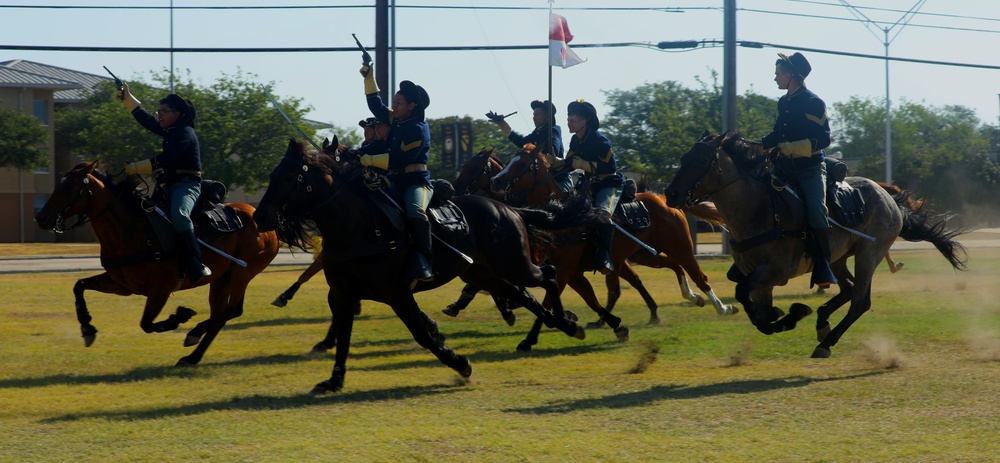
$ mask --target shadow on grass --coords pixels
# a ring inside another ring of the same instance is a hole
[[[59,374],[41,377],[8,379],[0,380],[0,389],[9,388],[29,388],[59,385],[79,385],[113,383],[125,383],[168,378],[196,378],[208,376],[212,373],[212,367],[269,365],[291,364],[315,359],[301,354],[291,355],[281,354],[232,360],[223,362],[203,363],[198,366],[188,367],[161,366],[136,368],[132,370],[118,373],[89,374]]]
[[[103,412],[72,414],[39,420],[43,423],[52,423],[74,421],[93,418],[122,421],[145,420],[159,420],[167,417],[199,415],[205,413],[223,411],[258,411],[291,410],[315,406],[328,406],[332,404],[344,404],[367,403],[402,400],[451,393],[463,386],[457,385],[438,385],[434,386],[411,386],[341,393],[317,397],[309,395],[280,396],[255,395],[244,397],[235,397],[230,399],[169,407],[152,408],[139,411]]]
[[[559,414],[585,410],[606,408],[619,409],[644,406],[665,400],[695,399],[730,394],[751,394],[791,388],[805,387],[817,383],[851,380],[886,374],[885,370],[838,377],[826,378],[793,377],[755,380],[744,380],[695,386],[673,385],[654,386],[646,390],[612,395],[599,398],[565,401],[537,407],[508,409],[503,411],[525,414]]]
[[[610,343],[605,345],[584,345],[532,351],[528,353],[521,353],[510,351],[479,351],[469,354],[469,358],[473,365],[484,363],[496,363],[519,360],[525,358],[545,358],[563,356],[585,355],[589,353],[600,352],[617,348],[621,343]],[[353,370],[364,371],[385,371],[412,368],[425,368],[439,366],[444,366],[428,351],[424,350],[428,358],[424,359],[353,368]],[[370,358],[378,356],[399,355],[399,351],[394,353],[380,353],[381,355],[366,355]],[[421,350],[407,352],[419,355]],[[460,349],[455,352],[461,354],[466,353]],[[363,353],[357,358],[366,357]],[[356,358],[352,353],[351,358]]]

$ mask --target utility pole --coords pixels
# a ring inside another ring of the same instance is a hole
[[[379,93],[383,101],[389,106],[391,106],[391,102],[388,95],[389,69],[388,49],[389,39],[389,11],[388,0],[376,0],[375,36],[376,44],[375,56],[376,70],[375,77],[380,89]]]
[[[724,0],[724,39],[723,94],[722,109],[723,113],[722,128],[724,132],[729,131],[735,132],[738,126],[737,115],[736,62],[736,0]],[[722,254],[732,254],[728,233],[724,230],[722,234]]]

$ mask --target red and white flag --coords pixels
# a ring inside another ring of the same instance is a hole
[[[567,44],[573,39],[566,20],[562,15],[550,13],[549,42],[550,66],[559,66],[563,68],[567,68],[585,62],[570,49]]]

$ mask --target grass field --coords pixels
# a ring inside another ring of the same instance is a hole
[[[513,329],[501,322],[487,297],[480,297],[456,320],[439,313],[458,294],[460,282],[417,297],[423,308],[438,321],[452,348],[471,357],[476,372],[467,383],[416,345],[387,307],[367,302],[356,324],[345,390],[334,395],[313,397],[306,392],[330,374],[332,358],[305,355],[326,331],[325,285],[318,279],[306,285],[284,310],[268,304],[297,277],[301,267],[267,271],[251,284],[245,314],[224,329],[199,367],[174,369],[173,363],[191,349],[181,347],[185,331],[145,335],[138,327],[143,298],[87,294],[99,335],[93,347],[84,348],[73,312],[72,285],[82,274],[19,274],[0,277],[0,291],[10,299],[0,309],[0,462],[128,461],[355,462],[408,461],[483,462],[646,461],[669,462],[998,462],[997,425],[1000,420],[1000,287],[1000,249],[974,249],[969,272],[955,273],[941,256],[926,250],[894,253],[907,267],[892,275],[882,265],[875,280],[874,305],[824,361],[807,358],[816,344],[812,315],[794,331],[771,336],[759,335],[743,314],[720,318],[710,307],[696,308],[681,299],[671,273],[644,268],[636,269],[659,304],[664,325],[647,326],[648,312],[635,290],[626,289],[616,311],[632,329],[630,342],[618,344],[609,330],[589,330],[583,342],[547,331],[532,354],[512,353],[531,322],[524,311]],[[780,307],[800,300],[816,308],[824,299],[808,291],[804,276],[777,291]],[[733,285],[723,279],[729,261],[720,258],[701,261],[722,298],[732,303]],[[200,311],[188,328],[207,314],[205,289],[198,289],[172,297],[168,310],[182,304]],[[575,294],[567,293],[563,301],[586,321],[594,318]]]

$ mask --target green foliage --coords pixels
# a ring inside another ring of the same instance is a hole
[[[47,132],[34,116],[13,110],[0,108],[0,162],[0,166],[25,170],[49,166],[49,154],[45,147],[47,140]]]
[[[200,144],[203,167],[206,177],[221,181],[231,188],[238,186],[251,192],[266,182],[267,175],[283,154],[287,138],[301,138],[297,131],[287,123],[274,108],[261,89],[256,76],[239,71],[231,75],[225,74],[208,86],[197,84],[187,76],[175,77],[174,92],[192,101],[197,110],[196,129]],[[97,87],[85,103],[86,109],[80,112],[68,108],[57,113],[57,140],[94,160],[99,158],[116,170],[127,162],[150,157],[160,152],[163,140],[141,128],[114,95],[111,83]],[[150,82],[129,81],[130,90],[150,113],[155,111],[161,98],[166,97],[169,77],[166,73],[152,74]],[[315,129],[303,120],[310,107],[297,98],[274,97],[284,112],[310,137],[315,138]],[[357,140],[349,135],[347,141]]]
[[[602,129],[613,143],[616,156],[623,170],[639,173],[655,181],[668,181],[682,156],[705,130],[719,133],[722,121],[722,88],[718,82],[717,75],[713,72],[711,84],[700,81],[701,87],[697,89],[687,88],[675,81],[648,83],[631,90],[613,90],[605,92],[611,111],[602,118]],[[758,138],[767,134],[773,124],[777,101],[751,92],[737,99],[739,127],[740,133],[749,138]]]

